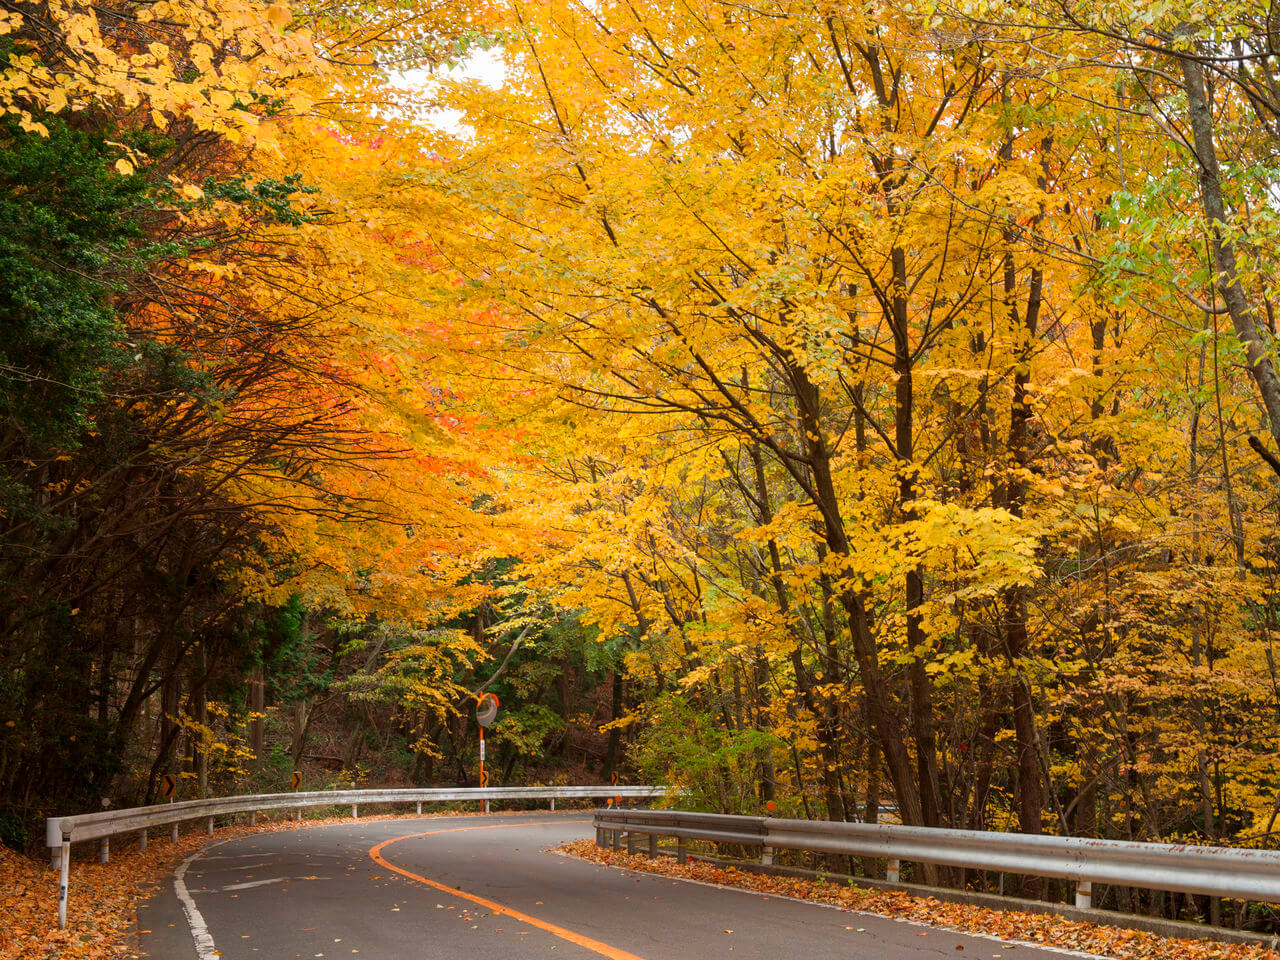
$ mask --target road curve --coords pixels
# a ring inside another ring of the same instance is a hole
[[[139,944],[152,960],[335,960],[441,960],[470,957],[567,960],[683,960],[724,957],[739,960],[851,960],[937,960],[956,957],[1048,960],[1085,955],[967,935],[753,893],[712,887],[596,865],[546,852],[551,845],[592,834],[587,814],[534,814],[362,821],[250,836],[210,846],[181,866],[159,895],[139,908]]]

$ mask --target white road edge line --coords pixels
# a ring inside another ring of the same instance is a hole
[[[190,864],[209,848],[204,848],[192,854],[174,871],[174,889],[181,903],[189,925],[194,942],[198,960],[218,960],[219,956],[204,919],[197,907],[185,883],[185,875]]]

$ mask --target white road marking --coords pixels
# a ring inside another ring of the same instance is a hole
[[[293,880],[327,880],[332,878],[327,877],[313,876],[306,876],[304,877],[282,877],[244,882],[227,885],[221,888],[218,892],[224,892],[240,890]]]
[[[219,956],[203,917],[190,894],[184,880],[187,869],[194,860],[200,856],[203,851],[197,851],[185,860],[176,870],[174,876],[174,889],[182,905],[188,921],[199,960],[216,960]]]
[[[227,885],[221,888],[221,892],[247,889],[286,881],[290,878],[284,877],[278,877],[276,878],[244,882]]]
[[[203,857],[207,861],[230,860],[253,859],[260,859],[265,855],[259,852],[236,855],[214,855]]]

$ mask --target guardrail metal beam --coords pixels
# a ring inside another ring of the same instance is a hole
[[[248,813],[252,824],[261,810],[293,809],[299,821],[303,807],[350,805],[352,818],[356,818],[361,804],[414,803],[420,815],[423,803],[484,801],[486,812],[491,801],[512,800],[550,800],[553,811],[555,799],[598,799],[606,798],[651,799],[671,793],[667,787],[602,785],[598,786],[561,786],[385,789],[284,793],[211,798],[53,818],[46,820],[46,841],[51,851],[51,864],[60,871],[58,916],[60,929],[66,929],[71,844],[81,841],[99,839],[101,862],[107,863],[110,837],[122,833],[137,833],[140,845],[145,846],[148,828],[170,824],[172,841],[177,842],[179,823],[205,819],[207,832],[213,835],[215,817]]]
[[[897,881],[902,861],[919,862],[1073,880],[1077,906],[1090,906],[1093,884],[1101,883],[1280,903],[1280,851],[943,829],[884,824],[792,820],[671,811],[596,810],[594,817],[598,845],[604,845],[611,836],[615,842],[621,833],[657,835],[760,847],[764,856],[779,848],[878,858],[887,861],[889,879]]]

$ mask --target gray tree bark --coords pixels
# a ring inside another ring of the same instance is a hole
[[[1251,374],[1268,415],[1270,432],[1280,447],[1280,381],[1268,352],[1269,348],[1257,326],[1253,309],[1249,304],[1240,281],[1235,246],[1224,234],[1223,228],[1227,223],[1225,205],[1222,192],[1220,166],[1214,139],[1214,121],[1205,86],[1203,66],[1193,55],[1179,56],[1179,62],[1188,103],[1188,119],[1198,166],[1202,207],[1209,222],[1212,254],[1216,273],[1216,285],[1239,339],[1245,348]]]

